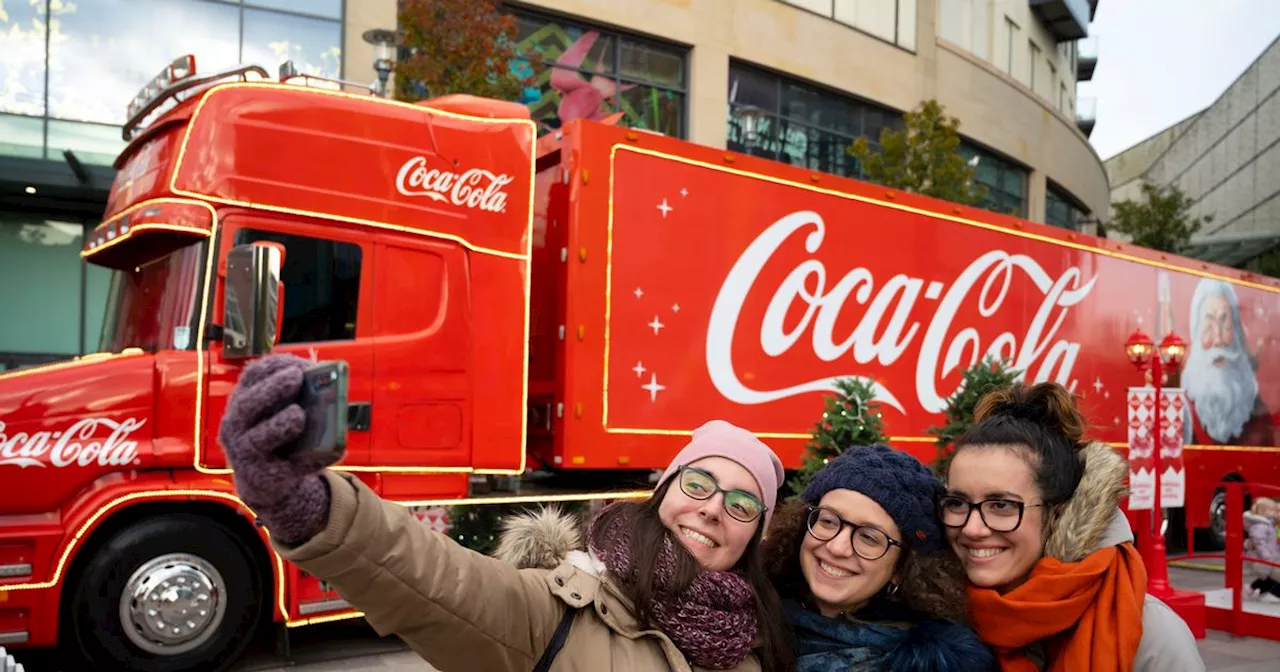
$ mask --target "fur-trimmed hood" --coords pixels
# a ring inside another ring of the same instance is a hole
[[[1106,443],[1093,442],[1079,452],[1078,458],[1084,465],[1084,473],[1075,493],[1062,509],[1053,524],[1045,547],[1045,554],[1065,562],[1078,562],[1100,548],[1132,540],[1132,533],[1118,503],[1126,491],[1124,481],[1128,473],[1128,462]]]
[[[499,541],[491,555],[521,569],[536,568],[553,570],[569,559],[579,566],[578,555],[586,556],[584,526],[583,521],[578,517],[564,512],[560,507],[552,505],[505,518],[501,524]],[[597,559],[580,568],[597,575],[601,574]]]

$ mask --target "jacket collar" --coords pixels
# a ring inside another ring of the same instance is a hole
[[[1098,549],[1130,541],[1134,538],[1127,521],[1117,503],[1125,491],[1124,480],[1128,473],[1127,461],[1108,445],[1101,442],[1093,442],[1079,452],[1079,458],[1084,464],[1084,474],[1073,496],[1061,510],[1052,526],[1045,548],[1045,554],[1065,562],[1078,562]]]
[[[582,526],[578,519],[553,506],[509,517],[503,521],[499,542],[493,553],[495,557],[519,568],[548,570],[546,580],[551,593],[573,608],[584,608],[594,604],[597,614],[619,632],[636,633],[641,629],[634,615],[634,606],[612,581],[602,560],[585,548]]]

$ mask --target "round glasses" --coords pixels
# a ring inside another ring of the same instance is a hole
[[[1022,521],[1025,509],[1043,506],[1045,504],[1029,504],[1016,500],[992,498],[979,502],[971,502],[964,498],[953,495],[946,495],[939,498],[938,504],[939,516],[944,525],[951,528],[963,528],[969,520],[973,510],[976,508],[984,525],[996,532],[1012,532],[1018,529]]]
[[[768,509],[759,498],[750,492],[739,490],[724,490],[710,473],[693,467],[683,466],[679,468],[679,487],[686,496],[696,500],[708,500],[717,493],[724,493],[723,505],[729,516],[741,522],[748,523],[753,522]]]
[[[854,552],[860,557],[869,561],[877,560],[885,556],[892,546],[902,546],[900,542],[891,538],[884,532],[878,528],[856,524],[845,520],[832,510],[820,507],[809,506],[808,533],[819,541],[828,542],[836,538],[846,526],[852,528],[851,544]]]

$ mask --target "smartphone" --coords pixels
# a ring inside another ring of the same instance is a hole
[[[304,379],[298,402],[306,416],[306,425],[303,434],[296,443],[292,452],[303,452],[332,455],[335,462],[345,453],[348,424],[348,385],[349,369],[346,361],[336,360],[317,363],[304,370]]]

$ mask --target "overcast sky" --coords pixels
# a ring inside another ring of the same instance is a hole
[[[1092,81],[1079,83],[1079,97],[1097,97],[1097,122],[1090,141],[1104,160],[1213,103],[1280,34],[1280,0],[1101,0],[1089,35],[1099,37],[1098,64]]]

